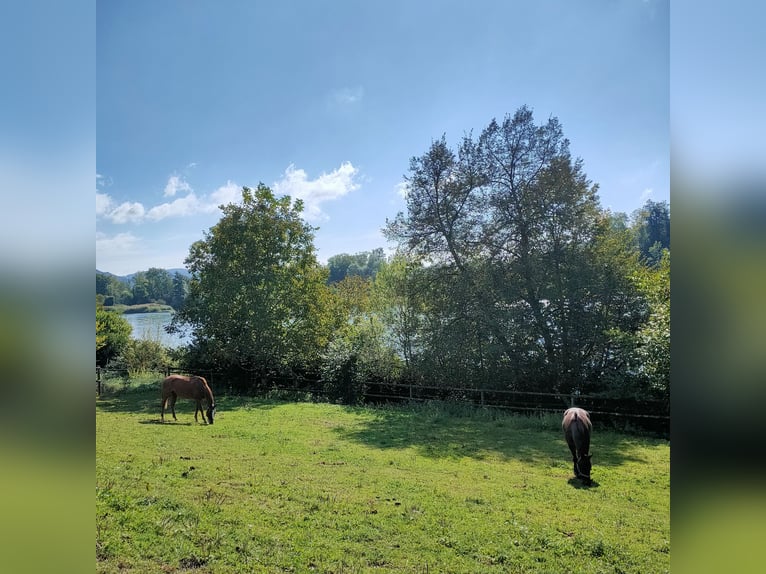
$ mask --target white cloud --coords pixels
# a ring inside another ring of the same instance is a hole
[[[112,220],[113,223],[122,224],[132,222],[139,222],[144,218],[145,210],[142,204],[137,202],[125,202],[120,205],[108,213],[107,217]]]
[[[172,202],[161,204],[151,208],[146,215],[148,219],[158,221],[170,217],[176,217],[192,215],[200,212],[204,210],[204,206],[192,191],[187,195],[177,199]]]
[[[241,187],[236,183],[229,180],[226,184],[218,188],[210,194],[208,203],[206,207],[206,211],[213,211],[218,208],[219,205],[223,204],[236,203],[241,199]]]
[[[113,203],[111,197],[107,194],[96,192],[96,216],[106,216],[109,212]]]
[[[177,176],[172,176],[168,181],[165,191],[165,195],[172,195],[181,191],[187,191],[186,195],[152,207],[147,210],[141,202],[125,202],[115,207],[115,200],[110,195],[96,191],[96,217],[106,219],[115,224],[140,223],[147,220],[158,221],[173,217],[182,217],[203,214],[214,213],[220,205],[236,202],[241,198],[241,186],[229,180],[225,185],[219,187],[209,194],[198,197],[187,183]]]
[[[96,173],[96,188],[102,188],[110,186],[114,182],[112,182],[111,178],[98,173]]]
[[[131,251],[137,247],[139,241],[137,237],[130,233],[120,233],[112,237],[110,237],[103,233],[97,232],[96,237],[96,248],[97,254],[105,256],[113,256],[123,254]]]
[[[113,223],[117,224],[134,223],[140,222],[145,217],[145,210],[142,204],[138,202],[124,202],[118,206],[114,207],[114,200],[107,194],[96,192],[96,218],[100,217],[108,219]]]
[[[349,162],[343,162],[340,167],[329,173],[323,173],[317,178],[310,181],[304,169],[298,169],[292,164],[286,169],[282,179],[274,183],[273,187],[276,194],[281,195],[286,195],[303,200],[306,219],[310,221],[315,220],[326,220],[327,216],[322,211],[320,205],[325,202],[338,199],[359,188],[359,184],[353,181],[360,171]]]
[[[361,101],[365,92],[361,86],[358,86],[353,88],[346,87],[336,91],[333,94],[333,99],[337,104],[344,105],[352,105]]]
[[[395,190],[397,195],[401,197],[401,198],[406,200],[409,186],[408,182],[402,181],[395,186]]]
[[[183,191],[191,192],[192,190],[188,183],[179,176],[174,175],[169,178],[164,190],[164,196],[175,196],[176,192]]]

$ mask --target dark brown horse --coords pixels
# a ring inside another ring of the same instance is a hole
[[[574,474],[579,478],[587,485],[591,485],[591,480],[590,476],[591,468],[591,455],[589,451],[592,426],[588,412],[580,408],[573,407],[566,410],[563,419],[562,426],[567,444],[572,454]]]
[[[174,420],[177,420],[174,408],[177,398],[187,398],[196,401],[195,416],[195,422],[198,422],[197,413],[202,413],[203,422],[208,422],[213,425],[216,406],[212,392],[207,382],[203,377],[197,376],[192,376],[170,375],[163,380],[162,385],[162,401],[161,418],[163,423],[166,404],[168,401]],[[207,414],[208,421],[205,420],[205,413],[202,407],[202,402],[203,398],[208,403]]]

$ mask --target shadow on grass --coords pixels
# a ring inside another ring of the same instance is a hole
[[[161,398],[160,383],[124,388],[113,388],[106,391],[96,401],[97,409],[107,412],[156,414],[157,420],[144,420],[142,424],[160,424]],[[266,409],[278,406],[278,402],[243,396],[234,396],[222,395],[215,398],[217,414],[244,407]],[[175,406],[176,413],[181,417],[189,415],[193,417],[195,409],[194,401],[186,399],[178,399]],[[170,410],[166,409],[166,418]]]
[[[464,457],[479,459],[496,456],[537,464],[571,464],[571,455],[565,442],[558,417],[531,417],[503,412],[426,404],[368,409],[369,418],[350,428],[341,427],[335,430],[341,438],[379,449],[400,449],[413,448],[425,457],[458,459]],[[661,441],[626,436],[609,431],[602,432],[594,431],[591,443],[595,466],[617,466],[629,461],[647,462],[634,452],[636,447]]]
[[[148,419],[139,421],[139,424],[152,424],[157,425],[180,426],[192,426],[192,424],[197,424],[203,426],[210,426],[201,424],[203,423],[180,422],[162,421],[158,418],[159,419]]]
[[[426,403],[412,405],[364,407],[363,414],[354,425],[337,427],[334,431],[340,438],[378,449],[398,449],[415,448],[421,455],[432,458],[473,458],[479,460],[495,456],[538,464],[570,464],[571,456],[564,440],[558,414],[542,417],[520,415],[494,410],[484,410],[453,403]],[[596,428],[591,441],[594,467],[618,466],[628,462],[647,462],[637,451],[639,447],[666,442],[659,439],[630,436]],[[143,424],[160,424],[160,396],[159,385],[147,384],[104,394],[97,402],[97,408],[101,411],[150,415],[139,422]],[[245,396],[224,396],[216,397],[218,415],[243,409],[271,409],[284,405],[285,401]],[[195,406],[193,401],[181,399],[175,405],[180,419],[193,417]],[[201,423],[167,421],[163,424],[189,425]],[[351,411],[359,415],[359,408],[347,407]],[[226,424],[224,416],[215,427]]]
[[[575,477],[571,477],[568,481],[569,485],[577,489],[582,490],[586,490],[599,487],[600,485],[596,480],[592,480],[590,485],[586,485],[579,479]]]

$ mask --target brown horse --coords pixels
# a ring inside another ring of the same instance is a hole
[[[591,485],[591,480],[590,476],[591,468],[591,454],[589,453],[590,437],[592,426],[588,412],[580,408],[573,407],[566,410],[563,419],[562,426],[567,444],[572,454],[573,465],[575,475],[579,478],[587,485]]]
[[[166,404],[168,401],[174,420],[177,420],[174,407],[177,398],[188,398],[196,401],[195,416],[195,422],[198,422],[197,413],[202,413],[203,422],[207,422],[205,419],[205,413],[202,407],[202,400],[206,399],[208,404],[207,413],[208,423],[213,425],[216,406],[212,392],[207,382],[203,377],[197,376],[192,376],[170,375],[163,380],[162,385],[162,400],[161,419],[164,423],[164,416]]]

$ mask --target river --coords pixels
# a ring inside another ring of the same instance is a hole
[[[153,313],[126,313],[122,315],[130,324],[132,328],[132,337],[135,339],[141,339],[158,340],[164,347],[179,347],[187,344],[191,342],[191,338],[190,334],[169,334],[165,331],[164,327],[170,324],[173,314],[169,312],[155,312]]]

